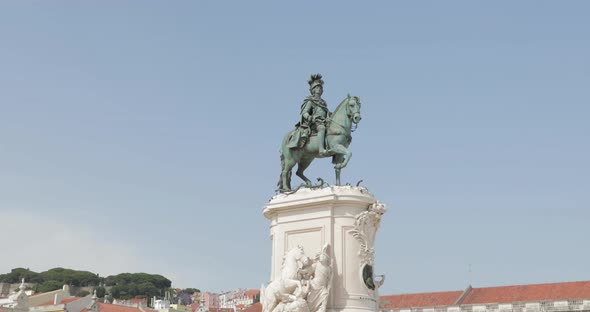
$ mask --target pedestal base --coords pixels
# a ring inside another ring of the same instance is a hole
[[[378,292],[379,282],[375,281],[374,271],[374,256],[373,245],[376,232],[378,228],[381,215],[385,212],[385,208],[365,188],[348,186],[333,186],[320,189],[302,189],[292,194],[278,194],[263,209],[264,216],[271,221],[270,228],[270,235],[272,242],[271,281],[280,278],[283,258],[286,252],[298,246],[302,246],[306,255],[311,258],[321,251],[325,243],[330,245],[332,261],[332,282],[327,307],[329,311],[365,312],[378,310]]]

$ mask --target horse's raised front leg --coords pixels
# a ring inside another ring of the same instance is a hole
[[[352,154],[345,146],[339,144],[332,147],[332,150],[336,153],[341,155],[341,161],[335,164],[335,169],[341,169],[345,167],[348,163],[350,159]]]

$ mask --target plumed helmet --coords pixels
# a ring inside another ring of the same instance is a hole
[[[310,79],[308,81],[309,87],[310,85],[310,90],[313,90],[314,87],[319,86],[323,86],[324,82],[322,79],[322,75],[320,74],[313,74],[315,75],[311,75]]]

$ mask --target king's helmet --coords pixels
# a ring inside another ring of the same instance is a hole
[[[319,86],[323,86],[324,82],[322,79],[322,75],[320,74],[313,74],[315,75],[311,75],[310,80],[309,78],[308,83],[310,87],[310,91],[314,89],[315,87]]]

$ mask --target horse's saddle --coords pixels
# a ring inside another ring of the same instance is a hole
[[[316,129],[312,129],[309,127],[297,127],[292,133],[288,143],[287,142],[287,147],[292,149],[297,148],[302,148],[310,141],[311,137],[317,136],[318,132]],[[325,136],[324,140],[326,141],[324,143],[327,147],[327,138]]]
[[[288,143],[287,142],[287,147],[292,149],[295,148],[303,148],[309,139],[310,136],[312,135],[310,129],[307,127],[296,127],[291,136]]]

